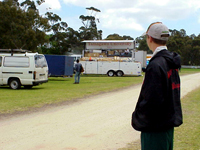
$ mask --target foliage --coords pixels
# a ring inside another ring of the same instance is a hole
[[[19,49],[21,48],[25,49],[32,50],[36,49],[38,45],[43,44],[46,42],[45,37],[45,31],[48,31],[49,27],[48,20],[39,16],[39,12],[36,6],[34,1],[27,0],[20,4],[19,4],[17,0],[5,0],[1,2],[0,3],[0,14],[1,12],[0,21],[0,42],[1,48],[9,49]],[[37,3],[39,6],[43,1],[38,0]]]
[[[40,48],[44,51],[42,52],[47,52],[44,50],[48,50],[48,53],[46,54],[63,54],[70,49],[70,45],[68,41],[66,40],[67,34],[68,33],[66,33],[68,29],[67,30],[68,25],[67,23],[62,21],[62,20],[58,15],[51,12],[47,12],[45,15],[45,16],[48,20],[48,21],[51,26],[50,31],[51,31],[54,33],[50,35],[49,42],[50,46],[49,48],[45,47],[45,45]]]
[[[133,38],[129,36],[123,35],[125,36],[120,36],[120,35],[115,33],[115,34],[108,35],[106,39],[104,40],[133,40]]]
[[[200,35],[196,36],[194,34],[190,36],[186,35],[186,31],[183,29],[182,29],[179,31],[175,30],[170,30],[170,35],[171,35],[167,44],[167,46],[170,51],[176,52],[181,55],[182,59],[182,64],[187,65],[200,65]],[[137,42],[141,43],[140,44],[138,49],[140,50],[144,50],[150,53],[150,51],[146,43],[146,37],[139,37],[138,39],[137,37]]]
[[[150,51],[146,42],[146,37],[144,36],[140,36],[142,37],[137,37],[136,40],[137,43],[139,43],[139,47],[136,49],[141,50],[147,51],[148,54],[152,54],[152,53],[151,49]]]
[[[85,8],[90,11],[91,11],[91,12],[90,16],[86,16],[82,15],[78,18],[82,21],[83,24],[84,25],[79,28],[80,34],[80,39],[83,40],[94,40],[96,39],[101,40],[102,38],[102,30],[98,30],[97,28],[96,19],[96,14],[92,14],[94,13],[101,12],[99,9],[92,7],[89,8]],[[98,21],[99,23],[99,20]]]

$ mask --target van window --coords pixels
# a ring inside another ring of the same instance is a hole
[[[18,57],[7,56],[9,57],[5,57],[4,64],[5,67],[29,67],[29,58],[27,57],[22,56],[24,57],[16,56]]]
[[[78,58],[80,61],[81,56],[72,56],[74,57],[74,61],[76,61]]]
[[[0,68],[2,64],[2,57],[0,55]]]
[[[44,55],[35,55],[35,67],[39,68],[40,67],[47,67],[47,63]]]

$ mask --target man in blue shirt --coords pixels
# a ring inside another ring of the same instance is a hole
[[[75,72],[75,80],[74,84],[79,84],[80,80],[81,69],[82,65],[83,64],[79,63],[79,59],[76,60],[77,63],[76,63],[74,68]]]

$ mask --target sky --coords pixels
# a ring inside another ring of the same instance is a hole
[[[72,29],[77,30],[83,25],[79,17],[81,15],[91,15],[91,12],[86,9],[88,7],[94,7],[102,11],[97,13],[96,14],[92,13],[100,21],[97,25],[98,30],[103,30],[103,38],[105,38],[109,35],[115,33],[121,36],[125,35],[133,37],[134,39],[140,36],[145,32],[149,25],[153,22],[161,21],[170,29],[175,29],[179,31],[180,29],[184,29],[187,35],[195,34],[197,37],[200,33],[200,0],[137,0],[46,0],[40,7],[39,5],[40,14],[45,14],[45,12],[50,11],[60,16],[63,21],[67,22],[69,27],[74,28]]]

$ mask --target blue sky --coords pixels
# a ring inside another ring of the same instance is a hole
[[[67,22],[69,27],[71,27],[77,31],[81,25],[82,26],[81,20],[79,18],[80,15],[88,15],[88,10],[87,12],[86,7],[94,7],[102,11],[96,14],[96,18],[99,18],[100,22],[97,25],[98,29],[103,31],[103,38],[105,38],[110,34],[116,33],[122,36],[127,35],[135,38],[141,35],[145,32],[150,23],[160,21],[167,25],[169,29],[177,29],[175,30],[185,29],[187,35],[195,34],[196,36],[200,34],[200,0],[137,0],[45,0],[45,3],[39,7],[41,15],[47,11],[46,8],[52,8],[48,11],[51,11],[57,14],[61,17],[63,21]]]

